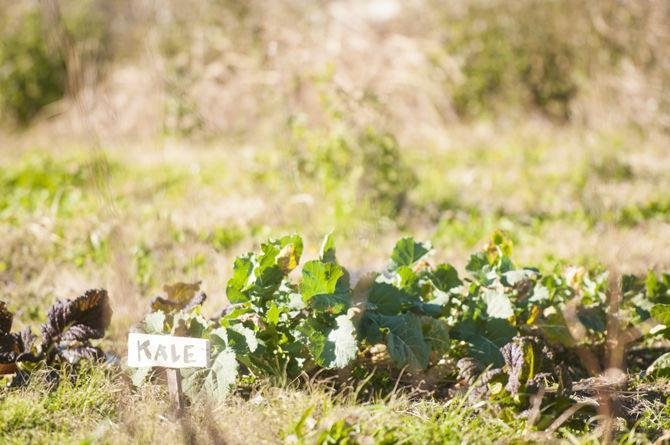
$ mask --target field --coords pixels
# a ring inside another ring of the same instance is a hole
[[[663,2],[602,2],[582,24],[577,2],[521,1],[509,12],[503,2],[414,2],[408,7],[392,1],[358,2],[223,2],[132,6],[130,2],[43,2],[0,2],[2,22],[0,72],[0,299],[14,315],[12,333],[29,326],[36,335],[52,304],[96,288],[106,288],[113,313],[101,339],[91,335],[106,357],[64,365],[62,342],[38,363],[20,362],[18,377],[0,376],[0,443],[316,443],[320,444],[481,443],[662,443],[670,437],[670,363],[654,361],[669,350],[670,292],[670,75],[669,9]],[[180,318],[196,335],[221,341],[219,355],[232,354],[232,366],[189,392],[190,404],[183,417],[172,416],[163,375],[137,377],[124,363],[128,331],[174,333]],[[197,292],[163,288],[174,283],[198,283],[207,300],[183,309]],[[53,18],[53,4],[63,14],[52,28],[31,25],[32,20]],[[31,56],[34,71],[26,70],[12,51]],[[174,307],[155,304],[157,294],[175,300]],[[505,354],[521,350],[519,369]],[[507,335],[492,333],[495,323],[506,323]],[[304,306],[294,310],[291,294],[302,298]],[[241,312],[220,313],[232,301]],[[254,272],[244,276],[245,252]],[[419,341],[408,331],[417,319]],[[616,25],[629,33],[620,42]]]

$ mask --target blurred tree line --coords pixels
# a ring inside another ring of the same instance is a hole
[[[434,18],[433,25],[412,35],[435,43],[426,50],[426,58],[433,67],[447,108],[454,120],[503,115],[514,109],[516,113],[537,112],[553,120],[568,121],[574,118],[573,105],[576,99],[590,94],[605,79],[620,79],[621,72],[632,72],[645,91],[661,127],[669,129],[670,87],[670,2],[662,0],[606,0],[587,2],[572,0],[490,0],[456,1],[427,0],[413,3],[413,14]],[[202,120],[197,102],[182,99],[214,61],[242,54],[250,70],[278,69],[267,57],[282,30],[305,22],[313,9],[327,10],[333,2],[281,1],[282,19],[267,11],[267,3],[255,0],[219,0],[205,3],[189,1],[146,2],[90,0],[0,0],[0,113],[6,125],[26,126],[39,114],[49,115],[50,106],[66,96],[76,95],[83,84],[94,85],[102,80],[110,67],[137,59],[149,34],[159,42],[156,55],[171,77],[166,90],[174,126],[187,132],[198,131]],[[286,87],[286,95],[295,96],[302,82],[301,73],[294,73],[295,82]],[[396,33],[406,32],[400,18],[387,25]]]

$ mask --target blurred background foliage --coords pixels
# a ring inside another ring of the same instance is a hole
[[[369,108],[394,108],[389,89],[413,86],[421,91],[416,100],[428,100],[444,119],[457,120],[536,112],[560,121],[589,118],[587,103],[596,99],[613,104],[629,119],[653,123],[668,130],[670,72],[669,68],[668,3],[660,0],[608,0],[593,2],[538,0],[411,1],[379,0],[364,2],[290,0],[273,4],[253,0],[200,2],[194,1],[141,1],[3,0],[1,9],[0,96],[3,117],[25,126],[50,104],[74,92],[67,75],[76,78],[77,89],[98,91],[128,65],[143,70],[134,76],[150,75],[158,91],[144,91],[144,95],[160,94],[160,122],[151,122],[155,130],[175,134],[238,132],[251,131],[250,119],[273,117],[282,123],[296,111],[318,114],[312,107],[327,87],[342,90]],[[366,51],[376,52],[367,62],[385,64],[386,70],[365,78]],[[361,31],[346,36],[347,26]],[[396,110],[385,110],[397,119]],[[228,103],[214,110],[212,104]]]
[[[625,271],[670,266],[665,254],[670,238],[670,155],[670,3],[665,0],[466,0],[283,0],[275,3],[257,0],[0,0],[0,237],[0,281],[17,294],[61,291],[63,276],[73,283],[114,281],[128,293],[148,294],[166,280],[191,278],[222,285],[234,254],[269,236],[300,230],[308,244],[334,228],[346,263],[362,269],[376,267],[402,233],[433,240],[440,254],[457,265],[497,227],[510,231],[521,261],[542,265],[566,258],[575,263],[615,262]],[[135,313],[133,300],[127,300],[129,314]]]

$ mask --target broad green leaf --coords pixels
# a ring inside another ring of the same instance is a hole
[[[358,349],[358,345],[356,341],[354,324],[344,314],[335,319],[336,327],[328,331],[321,329],[312,327],[309,337],[310,343],[310,349],[316,362],[321,366],[328,369],[343,368],[347,366],[356,356]]]
[[[143,324],[144,326],[144,330],[149,334],[165,334],[164,329],[166,317],[164,312],[160,311],[152,312],[145,316]]]
[[[498,346],[489,339],[482,335],[475,334],[467,339],[470,345],[470,353],[482,363],[486,365],[491,365],[495,367],[500,367],[504,362]]]
[[[394,270],[402,266],[411,266],[424,257],[433,249],[430,243],[423,243],[415,241],[412,237],[406,237],[398,241],[395,246],[391,255],[391,263],[389,267],[390,270]]]
[[[379,313],[368,310],[366,310],[357,331],[359,340],[361,341],[365,340],[372,345],[383,342],[386,329],[384,328],[383,321],[386,316]]]
[[[544,286],[538,283],[535,286],[533,290],[533,295],[529,298],[529,302],[538,303],[549,300],[549,290]]]
[[[515,327],[511,325],[509,321],[505,319],[495,318],[487,320],[484,324],[484,335],[495,344],[500,347],[511,341],[517,334],[517,331]]]
[[[486,289],[483,293],[482,298],[486,305],[486,312],[489,317],[506,319],[515,315],[512,304],[508,296],[500,291]]]
[[[444,321],[429,317],[423,317],[421,321],[422,325],[423,335],[432,352],[442,355],[450,350],[450,340],[448,326]]]
[[[303,300],[307,301],[314,296],[320,294],[331,294],[335,293],[338,280],[344,275],[344,271],[339,265],[332,263],[325,263],[317,260],[313,260],[306,263],[303,268],[302,273],[302,281],[300,287]]]
[[[270,299],[280,286],[285,275],[278,265],[272,265],[264,268],[258,267],[254,270],[254,274],[257,274],[256,277],[253,288],[255,293],[267,299]]]
[[[648,375],[654,374],[666,376],[670,375],[670,352],[664,354],[659,357],[650,365],[646,371]]]
[[[328,335],[322,354],[323,366],[327,368],[343,368],[349,364],[356,356],[358,349],[355,332],[355,328],[351,320],[344,315],[340,315],[336,319],[337,328],[332,330]]]
[[[236,383],[238,365],[234,351],[227,349],[220,352],[215,358],[210,369],[205,379],[203,387],[207,394],[217,400],[222,401],[228,396],[231,386]]]
[[[227,333],[230,345],[236,354],[247,354],[254,353],[258,346],[258,341],[254,332],[254,331],[240,324],[236,324],[227,329]]]
[[[393,279],[390,282],[400,288],[414,295],[421,296],[420,275],[414,271],[412,267],[406,266],[401,266],[395,270]]]
[[[221,327],[211,331],[209,335],[211,346],[215,351],[219,351],[224,350],[228,347],[228,334],[226,328]]]
[[[430,280],[436,288],[442,291],[447,292],[453,288],[460,286],[463,282],[459,279],[457,270],[449,264],[439,264],[430,274]]]
[[[492,365],[495,367],[501,367],[504,363],[504,359],[501,353],[498,345],[484,335],[484,330],[479,328],[472,320],[466,320],[455,326],[454,331],[458,338],[468,343],[470,354],[484,365]]]
[[[488,259],[486,253],[482,252],[479,252],[471,255],[468,263],[466,266],[466,270],[473,273],[477,273],[488,267],[489,265]]]
[[[415,369],[427,369],[430,350],[424,338],[420,323],[417,317],[411,314],[405,314],[391,317],[385,317],[384,325],[389,331],[386,338],[388,352],[395,364],[400,367],[408,366]]]
[[[311,307],[317,311],[326,312],[337,315],[344,312],[351,307],[351,294],[319,294],[314,296],[309,302],[310,307]]]
[[[444,311],[444,307],[438,304],[432,302],[425,303],[421,302],[417,302],[413,311],[422,314],[424,314],[433,318],[438,318],[443,315]]]
[[[228,300],[234,304],[249,301],[249,299],[244,292],[247,288],[254,267],[252,259],[253,255],[252,253],[247,253],[247,254],[237,257],[234,262],[232,277],[228,280],[226,291]]]
[[[331,263],[336,263],[336,251],[332,231],[325,236],[321,245],[319,258],[322,262]]]
[[[437,318],[443,315],[447,309],[447,305],[451,300],[452,297],[449,293],[441,291],[439,289],[434,291],[434,299],[419,303],[419,310],[427,315],[429,315],[432,317]]]
[[[190,318],[189,327],[189,337],[200,338],[204,337],[206,332],[212,324],[210,321],[199,315],[197,315]]]
[[[271,301],[269,310],[266,313],[266,320],[269,324],[276,325],[278,324],[281,311],[278,307],[273,301],[272,303]]]
[[[502,274],[502,281],[504,285],[509,286],[514,286],[518,283],[523,281],[527,279],[531,279],[537,276],[539,273],[532,269],[517,269],[508,271]]]
[[[375,282],[370,290],[368,297],[368,303],[371,309],[385,315],[394,315],[400,313],[404,307],[410,305],[415,301],[411,296],[402,290],[390,284],[386,283]]]
[[[575,340],[572,336],[563,315],[557,312],[555,312],[550,314],[545,318],[538,321],[537,325],[541,328],[544,335],[550,343],[559,343],[567,347],[571,347],[575,345]]]
[[[645,279],[645,283],[646,291],[648,298],[654,298],[658,292],[660,288],[660,284],[654,271],[649,271]]]
[[[670,327],[670,304],[657,304],[652,307],[650,311],[652,318],[660,323]]]

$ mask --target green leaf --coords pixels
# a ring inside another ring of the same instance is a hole
[[[237,257],[234,262],[232,277],[228,280],[226,291],[228,300],[234,304],[249,301],[249,299],[244,292],[248,287],[248,283],[254,267],[252,259],[254,254],[248,252],[247,254]]]
[[[489,339],[482,335],[475,334],[467,339],[470,345],[470,352],[474,358],[478,359],[482,363],[486,365],[491,365],[495,367],[500,367],[504,362],[504,360],[498,346]]]
[[[414,311],[415,312],[429,316],[433,318],[438,318],[443,315],[445,309],[441,305],[430,302],[427,303],[417,302]]]
[[[536,323],[542,330],[544,335],[549,342],[562,344],[567,347],[571,347],[575,345],[575,340],[572,336],[563,315],[557,312],[550,314]]]
[[[432,352],[442,355],[450,350],[450,340],[448,326],[444,321],[429,317],[422,317],[422,325],[423,335]]]
[[[420,293],[419,284],[419,276],[411,267],[407,266],[399,266],[395,271],[395,276],[392,277],[390,283],[395,285],[400,288],[408,292],[415,293],[413,292]]]
[[[358,339],[361,341],[365,340],[372,345],[383,342],[386,329],[384,328],[383,321],[386,316],[369,310],[366,310],[359,326],[358,327]]]
[[[322,262],[329,263],[336,263],[336,251],[332,232],[329,232],[324,238],[321,245],[319,257]]]
[[[463,282],[459,279],[457,270],[449,264],[441,264],[434,269],[430,274],[430,280],[436,288],[442,291],[447,292],[453,288],[460,286]]]
[[[402,290],[390,284],[386,283],[375,282],[371,288],[368,297],[368,303],[371,309],[385,315],[394,315],[400,313],[402,309],[406,306],[413,304],[415,300],[408,294]]]
[[[207,394],[220,401],[225,400],[229,393],[231,386],[236,383],[238,365],[234,351],[227,349],[220,352],[215,358],[205,378],[203,388]]]
[[[342,313],[351,307],[351,294],[319,294],[314,296],[313,296],[309,303],[314,310],[322,312],[326,312],[337,315]]]
[[[549,300],[550,295],[549,294],[549,290],[544,286],[538,283],[534,287],[532,296],[529,299],[530,302],[537,303],[543,302]]]
[[[159,310],[160,311],[152,312],[145,316],[143,323],[145,332],[149,334],[163,334],[164,332],[165,321],[166,319],[165,313]]]
[[[515,327],[511,325],[509,321],[505,319],[495,318],[487,320],[484,324],[484,335],[495,344],[500,347],[511,341],[517,334],[517,331]]]
[[[395,246],[391,255],[391,263],[389,267],[390,270],[394,270],[401,266],[411,266],[429,253],[432,249],[431,243],[423,243],[415,241],[412,237],[406,237],[398,241]]]
[[[190,317],[189,326],[189,336],[196,338],[203,338],[212,323],[208,320],[199,315],[195,315],[197,316]]]
[[[483,293],[482,298],[486,305],[486,312],[489,317],[506,319],[515,315],[512,304],[508,296],[500,291],[486,289]]]
[[[418,303],[418,307],[419,311],[423,313],[432,317],[437,318],[445,314],[445,312],[447,309],[447,304],[451,301],[451,296],[449,293],[438,290],[434,290],[434,298],[425,302]]]
[[[488,259],[486,253],[482,252],[479,252],[471,255],[468,263],[466,266],[466,270],[473,273],[477,273],[488,267],[489,265]]]
[[[654,272],[650,270],[645,278],[645,284],[647,296],[652,299],[657,296],[657,294],[660,288],[660,284],[656,275]]]
[[[653,318],[660,323],[670,327],[670,304],[657,304],[652,307],[650,311],[652,318]]]
[[[302,281],[300,287],[303,300],[307,301],[317,294],[331,294],[335,293],[338,280],[344,275],[344,271],[339,265],[332,263],[325,263],[317,260],[313,260],[306,263],[303,268],[302,273]]]
[[[517,269],[513,270],[510,270],[502,274],[502,283],[506,286],[512,287],[521,282],[525,280],[532,279],[538,275],[537,271],[533,269]]]
[[[254,331],[240,324],[236,324],[227,329],[227,333],[230,344],[236,354],[250,354],[255,352],[258,346],[258,341],[254,332]]]
[[[418,318],[410,313],[398,316],[386,317],[384,321],[384,327],[389,330],[386,339],[388,352],[397,366],[401,367],[408,366],[415,369],[427,369],[430,350],[424,338],[420,322]]]
[[[470,354],[484,365],[492,365],[495,367],[501,367],[504,363],[504,359],[497,345],[480,333],[472,320],[467,320],[456,325],[454,330],[458,338],[468,343]]]
[[[659,357],[650,365],[646,371],[646,373],[650,375],[653,374],[664,376],[670,375],[670,352],[664,354]]]
[[[221,327],[211,331],[209,335],[211,346],[215,351],[219,351],[224,350],[228,347],[228,332],[226,328]]]
[[[309,342],[308,345],[316,363],[321,366],[327,369],[340,369],[346,367],[356,356],[358,349],[354,326],[350,319],[345,315],[340,315],[335,320],[336,327],[326,331],[321,325],[314,326],[315,321],[313,319],[306,327],[303,331],[308,337]]]
[[[269,310],[266,313],[266,320],[269,324],[276,325],[278,324],[281,311],[278,307],[273,301],[272,303],[271,301]]]

